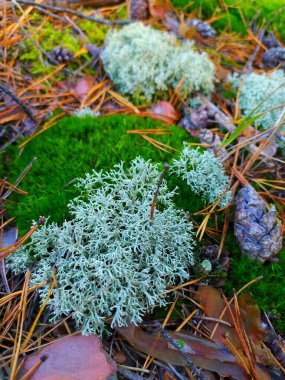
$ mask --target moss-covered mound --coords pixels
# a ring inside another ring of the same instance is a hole
[[[170,160],[176,152],[167,153],[160,150],[139,135],[125,133],[129,130],[164,129],[168,134],[149,136],[162,143],[170,146],[179,152],[183,147],[183,141],[189,140],[189,135],[183,130],[178,127],[165,126],[161,122],[150,119],[124,115],[113,115],[100,118],[84,117],[86,118],[70,117],[64,118],[55,126],[40,134],[27,144],[19,156],[18,148],[13,148],[15,157],[12,161],[9,178],[12,182],[31,161],[34,157],[38,157],[32,168],[21,184],[21,188],[29,193],[29,195],[11,198],[19,203],[8,205],[10,215],[16,216],[16,222],[21,232],[26,231],[31,221],[36,220],[41,216],[50,216],[51,221],[62,222],[67,216],[67,202],[79,193],[77,188],[69,183],[92,169],[109,169],[122,160],[128,163],[138,155],[144,158],[163,163]]]

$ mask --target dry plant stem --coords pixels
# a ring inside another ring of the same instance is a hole
[[[248,171],[253,164],[255,160],[266,145],[272,139],[275,134],[276,130],[279,128],[283,121],[285,117],[285,107],[284,107],[277,120],[275,124],[272,132],[268,138],[260,144],[259,148],[256,150],[252,156],[247,162],[244,168],[241,173],[243,175]]]
[[[118,366],[117,368],[117,372],[125,378],[131,380],[145,380],[145,378],[129,370],[122,367],[123,366]],[[148,380],[155,380],[152,378],[148,378]]]
[[[45,218],[42,217],[26,234],[15,243],[3,248],[0,248],[0,258],[3,259],[11,254],[19,248],[25,241],[29,239],[39,226],[40,225],[44,223],[45,219]]]
[[[11,189],[8,189],[1,197],[2,199],[6,199],[16,188],[28,172],[31,168],[37,158],[35,156],[32,160],[23,171],[16,180],[14,184],[12,185]]]
[[[159,191],[160,188],[163,180],[170,166],[168,163],[165,163],[163,170],[161,174],[158,182],[156,191],[154,196],[153,201],[151,205],[150,222],[150,224],[152,224],[154,216],[155,208]]]
[[[10,293],[11,292],[8,282],[6,274],[5,266],[5,262],[4,259],[0,259],[0,265],[1,279],[4,286],[5,290],[6,293]]]
[[[43,48],[33,39],[25,29],[20,20],[16,12],[15,5],[22,11],[22,9],[17,3],[17,1],[13,0],[11,3],[11,5],[13,13],[15,20],[18,24],[23,34],[27,39],[31,41],[31,43],[35,46],[37,50],[41,52],[43,56],[45,56],[47,59],[47,54]],[[43,59],[40,55],[40,59],[43,65]]]
[[[117,20],[111,21],[105,19],[101,19],[86,15],[72,9],[53,6],[36,3],[32,1],[26,0],[18,0],[19,3],[33,6],[38,9],[46,9],[51,10],[55,12],[63,12],[72,14],[78,16],[79,18],[83,18],[100,24],[109,25],[126,25],[132,23],[132,21]]]
[[[222,235],[218,252],[217,257],[219,259],[221,255],[223,249],[224,243],[226,236],[229,224],[229,208],[227,208],[224,213],[224,221]]]
[[[248,340],[248,339],[244,330],[240,317],[239,309],[236,296],[234,293],[235,316],[233,312],[233,311],[228,302],[225,296],[223,294],[223,298],[226,306],[231,316],[235,330],[239,339],[245,355],[248,361],[249,369],[252,379],[257,380],[259,379],[257,379],[254,367],[254,362],[251,354],[251,350],[249,349],[250,345],[251,344],[247,344]],[[242,360],[243,364],[246,361]],[[246,367],[248,368],[247,364]]]
[[[15,142],[18,138],[24,134],[28,128],[29,127],[26,127],[24,128],[18,133],[14,136],[7,142],[1,146],[0,147],[0,152],[5,150],[8,146]]]
[[[239,294],[248,287],[254,283],[262,279],[263,277],[264,276],[260,276],[252,280],[241,288],[235,295],[237,296]],[[210,339],[214,339],[213,338],[216,332],[218,327],[219,327],[219,323],[217,323],[211,333],[210,338]],[[228,308],[225,306],[223,310],[219,316],[218,320],[222,319]],[[230,304],[234,301],[234,297],[232,297],[228,303],[228,305],[232,305]]]
[[[5,264],[5,263],[4,259],[0,259],[0,270],[2,282],[4,285],[4,286],[6,293],[10,293],[10,289],[6,275]],[[9,219],[5,224],[3,221],[3,214],[1,214],[0,218],[1,222],[0,231],[0,247],[2,248],[4,236],[4,229],[5,225],[6,225],[13,220],[13,218]],[[2,185],[1,188],[2,187],[1,192],[2,194],[3,189]],[[0,204],[2,203],[0,197]]]
[[[30,277],[32,272],[31,268],[27,273],[23,287],[23,291],[20,303],[20,312],[17,325],[17,328],[15,341],[14,350],[13,354],[14,354],[12,361],[11,366],[10,380],[14,380],[15,379],[16,367],[17,365],[21,342],[23,331],[23,326],[25,318],[25,314],[27,299],[28,289],[28,285]]]
[[[40,317],[45,308],[48,301],[51,295],[53,290],[56,283],[55,270],[53,272],[53,280],[48,294],[41,307],[25,339],[22,345],[21,346],[21,353],[25,349],[31,338],[36,327]]]
[[[179,298],[177,295],[169,310],[166,316],[162,325],[163,328],[165,328],[174,309]],[[144,369],[149,367],[150,364],[154,361],[154,357],[153,357],[149,354],[147,357],[143,366]]]
[[[55,66],[57,66],[60,64],[52,58],[37,42],[33,39],[25,29],[22,24],[17,15],[15,8],[15,4],[21,9],[17,3],[19,2],[17,0],[13,0],[11,3],[12,5],[12,9],[15,19],[26,38],[30,40],[32,44],[36,47],[38,51],[40,51],[42,55],[46,58],[47,62]],[[63,71],[67,73],[70,73],[69,69],[63,68]],[[43,61],[42,57],[41,56],[41,61]],[[35,119],[32,120],[36,123]],[[43,62],[42,62],[43,64],[45,63]]]
[[[32,121],[36,124],[37,124],[37,122],[33,115],[31,110],[24,104],[23,103],[11,90],[7,88],[4,84],[0,83],[0,90],[1,90],[8,95],[9,95],[14,102],[17,103],[18,106],[22,108],[22,109]]]
[[[39,367],[47,358],[47,356],[43,355],[39,360],[39,361],[35,363],[33,367],[31,368],[30,369],[24,376],[22,376],[20,380],[28,380],[34,373]]]
[[[254,51],[250,57],[249,58],[246,65],[245,66],[243,70],[242,75],[247,74],[249,74],[252,70],[253,63],[261,47],[259,43],[258,43]],[[265,29],[261,29],[261,30],[258,36],[258,40],[261,41],[262,41],[263,37],[265,33]]]
[[[191,361],[188,355],[187,354],[179,344],[166,332],[158,321],[155,321],[155,326],[157,330],[162,336],[164,339],[178,350],[185,360],[189,368],[193,373],[197,380],[204,380],[205,378],[197,368]]]

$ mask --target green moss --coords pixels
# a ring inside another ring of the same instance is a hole
[[[47,52],[59,45],[65,48],[74,53],[80,49],[80,44],[77,37],[73,31],[69,27],[64,29],[60,28],[56,29],[54,25],[50,22],[46,22],[43,27],[38,29],[38,26],[31,26],[27,31],[32,38]],[[45,64],[41,56],[41,54],[37,48],[30,39],[24,39],[23,46],[23,52],[19,58],[22,61],[27,61],[31,63],[31,73],[36,74],[43,73],[41,74],[46,74],[55,69]]]
[[[83,20],[79,21],[78,26],[85,34],[87,38],[85,40],[80,36],[73,29],[68,27],[62,28],[60,25],[56,26],[49,22],[46,22],[42,27],[43,17],[35,12],[32,17],[31,22],[34,24],[28,28],[27,31],[33,40],[39,44],[47,53],[59,45],[75,54],[83,45],[85,43],[89,42],[96,45],[102,45],[108,30],[108,26],[97,24],[88,20]],[[19,58],[22,61],[30,62],[30,72],[34,74],[47,74],[51,72],[55,69],[45,63],[45,57],[41,57],[41,53],[30,39],[24,39],[22,45],[22,52]],[[75,68],[89,59],[89,55],[86,53],[75,59],[70,64],[70,68]]]
[[[270,263],[264,265],[257,261],[248,259],[247,257],[241,254],[234,237],[229,232],[226,241],[226,247],[230,249],[231,258],[230,263],[230,270],[225,289],[228,295],[232,295],[233,287],[236,291],[252,280],[263,275],[263,279],[256,282],[246,289],[246,292],[251,292],[254,299],[263,311],[273,313],[274,323],[284,334],[285,330],[285,317],[284,313],[285,307],[285,249],[282,250],[279,255],[280,263]]]
[[[108,27],[104,25],[94,23],[93,21],[85,20],[81,20],[78,24],[79,28],[85,33],[89,40],[84,42],[89,42],[95,45],[102,45],[104,42],[106,35],[108,31]]]
[[[177,8],[189,11],[195,10],[198,15],[205,19],[210,18],[214,15],[220,17],[211,25],[221,31],[227,28],[230,31],[246,33],[248,25],[244,25],[241,13],[248,22],[252,20],[254,16],[258,15],[256,22],[260,23],[264,20],[269,21],[273,21],[270,25],[269,29],[278,32],[283,39],[285,36],[284,27],[285,15],[285,11],[278,13],[278,11],[285,5],[279,0],[274,0],[270,1],[264,0],[248,0],[244,1],[236,0],[225,0],[222,2],[218,0],[199,0],[194,2],[187,0],[171,0],[172,4]]]
[[[181,150],[183,146],[183,141],[189,140],[188,134],[178,127],[169,127],[151,119],[122,115],[113,115],[100,118],[84,117],[86,118],[68,117],[64,118],[56,125],[36,137],[26,145],[21,155],[12,160],[11,174],[9,178],[12,182],[36,155],[37,159],[32,168],[21,184],[21,188],[30,194],[26,196],[12,199],[19,200],[19,204],[9,206],[10,214],[17,216],[17,224],[21,232],[26,231],[31,220],[36,220],[41,216],[50,216],[53,221],[60,222],[67,217],[67,202],[77,194],[77,190],[73,185],[65,186],[71,181],[82,176],[93,168],[98,169],[108,169],[121,160],[129,162],[138,155],[144,158],[163,163],[170,160],[173,155],[159,150],[139,135],[124,133],[128,130],[166,127],[172,134],[151,136],[155,139],[176,149]],[[18,155],[18,149],[14,147],[10,154]],[[192,202],[188,195],[189,204]]]

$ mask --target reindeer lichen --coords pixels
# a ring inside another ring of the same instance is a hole
[[[32,286],[52,277],[52,270],[56,268],[57,287],[49,301],[49,306],[55,319],[71,313],[78,326],[82,326],[84,334],[102,333],[105,327],[105,317],[112,317],[112,326],[122,326],[128,323],[140,323],[144,314],[150,311],[156,306],[166,305],[166,294],[162,294],[168,285],[172,285],[189,278],[188,267],[193,264],[193,250],[194,246],[192,224],[186,218],[183,212],[176,208],[173,201],[175,191],[169,191],[165,180],[163,180],[158,197],[153,221],[150,224],[150,209],[160,175],[157,165],[138,157],[132,161],[127,169],[122,161],[107,172],[93,171],[84,178],[80,179],[77,186],[81,189],[81,195],[69,203],[71,218],[60,226],[55,224],[45,225],[39,228],[33,235],[30,243],[11,256],[10,266],[16,271],[23,270],[30,260],[35,261],[31,281]],[[49,285],[39,290],[42,302],[47,296]]]
[[[229,186],[229,177],[224,174],[224,168],[219,159],[215,157],[213,153],[205,151],[201,152],[197,149],[189,148],[191,147],[185,145],[183,150],[178,159],[173,160],[173,163],[171,169],[171,173],[174,173],[187,182],[193,192],[199,195],[201,195],[204,201],[209,204],[213,203],[222,197],[219,203],[219,207],[225,207],[231,202],[232,196],[230,190],[226,191]]]
[[[175,88],[178,84],[182,84],[180,90],[181,94],[186,96],[193,92],[198,91],[206,93],[210,93],[213,89],[214,66],[205,53],[201,54],[194,50],[193,44],[190,42],[180,45],[170,34],[156,30],[141,23],[137,22],[124,27],[120,30],[116,30],[109,33],[106,39],[105,48],[101,56],[105,70],[112,80],[117,86],[121,93],[131,95],[135,101],[139,101],[144,100],[149,101],[167,91],[169,87]]]

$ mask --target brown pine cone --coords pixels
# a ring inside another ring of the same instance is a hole
[[[129,8],[130,18],[132,20],[144,20],[148,18],[149,16],[149,4],[148,0],[130,0]]]
[[[277,256],[282,247],[282,238],[281,223],[280,221],[276,222],[276,210],[274,205],[267,213],[265,203],[252,186],[246,186],[240,190],[235,199],[236,206],[234,232],[241,250],[245,254],[250,258],[257,259],[263,263],[266,261],[278,261]]]
[[[66,49],[61,46],[57,46],[57,47],[51,50],[48,55],[49,59],[54,62],[61,63],[59,64],[65,63],[73,59],[73,53]]]
[[[285,48],[281,47],[275,47],[277,48],[272,48],[264,52],[263,56],[262,61],[264,65],[270,68],[272,68],[276,67],[280,65],[283,69],[285,66]]]
[[[216,35],[217,34],[215,29],[208,23],[199,19],[188,19],[186,22],[189,27],[195,27],[196,30],[202,37],[207,38],[214,38]]]

